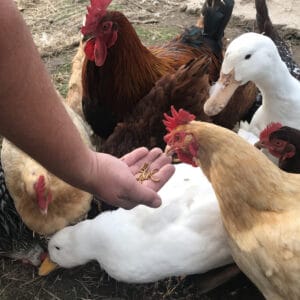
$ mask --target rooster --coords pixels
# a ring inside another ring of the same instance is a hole
[[[243,272],[248,276],[264,295],[268,299],[300,299],[300,288],[299,284],[300,268],[299,236],[300,230],[299,213],[300,183],[298,174],[292,174],[282,171],[257,149],[244,140],[232,131],[206,122],[194,121],[195,116],[183,110],[176,111],[173,107],[171,116],[166,115],[165,124],[169,132],[165,137],[168,147],[167,152],[175,151],[181,160],[194,166],[200,166],[212,185],[218,199],[221,211],[222,220],[227,233],[229,243],[234,260]]]
[[[286,126],[284,126],[280,123],[271,123],[262,131],[260,135],[260,140],[255,145],[260,149],[265,148],[274,156],[279,159],[279,166],[281,169],[291,173],[300,173],[300,152],[299,154],[300,146],[300,130]]]
[[[174,73],[180,66],[184,65],[194,58],[203,58],[210,61],[209,70],[209,82],[211,83],[217,80],[223,56],[222,49],[222,40],[225,28],[230,18],[234,4],[233,0],[215,1],[207,0],[202,11],[203,17],[196,25],[185,30],[182,34],[163,46],[146,48],[141,42],[133,27],[126,17],[120,12],[106,10],[111,0],[91,0],[91,6],[89,6],[85,24],[82,28],[82,32],[85,38],[90,37],[86,43],[84,49],[86,57],[83,63],[82,74],[82,84],[83,92],[82,103],[84,116],[96,134],[105,139],[109,137],[118,123],[124,121],[132,112],[136,104],[148,94],[159,78],[167,74]],[[224,113],[216,118],[216,123],[232,128],[251,106],[255,99],[256,90],[253,85],[250,90],[246,87],[240,88],[240,93]],[[236,105],[240,97],[246,100],[241,106]]]

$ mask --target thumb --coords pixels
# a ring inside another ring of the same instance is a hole
[[[153,190],[145,186],[143,186],[143,183],[136,182],[136,183],[131,191],[132,195],[132,197],[130,197],[134,203],[135,201],[138,206],[138,204],[142,204],[151,207],[156,208],[160,206],[162,202],[160,196]]]

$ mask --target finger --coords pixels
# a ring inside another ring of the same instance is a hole
[[[132,209],[138,205],[139,204],[135,202],[122,199],[122,200],[119,201],[119,207],[120,207],[124,209],[128,210]]]
[[[153,190],[144,185],[137,182],[132,186],[131,186],[129,198],[134,203],[132,204],[138,205],[140,204],[155,208],[159,207],[161,204],[161,199],[159,195]]]
[[[138,205],[138,203],[131,200],[130,202],[128,199],[121,197],[123,198],[118,198],[112,201],[106,201],[102,199],[102,201],[103,201],[110,205],[117,207],[123,208],[127,210],[131,209]]]
[[[145,147],[140,147],[127,154],[120,158],[123,161],[130,167],[130,166],[135,164],[138,161],[144,158],[149,152],[149,150]]]
[[[149,166],[153,163],[153,162],[157,160],[163,152],[162,151],[160,148],[153,148],[147,155],[143,157],[139,160],[137,160],[135,165],[130,166],[130,168],[133,174],[137,174],[146,162]]]
[[[161,204],[161,200],[160,198],[155,191],[148,188],[142,187],[141,184],[137,183],[137,185],[130,190],[130,194],[127,198],[131,200],[124,199],[126,198],[119,199],[113,204],[114,206],[123,208],[127,210],[129,210],[135,207],[140,204],[155,208],[159,207]]]
[[[157,192],[158,191],[159,191],[175,172],[175,168],[173,165],[169,164],[166,165],[159,169],[159,171],[153,175],[154,180],[149,179],[142,182],[142,186],[143,185]]]
[[[161,155],[154,161],[152,163],[149,169],[151,170],[158,169],[158,170],[167,164],[171,164],[172,160],[172,158],[163,153],[161,153]]]

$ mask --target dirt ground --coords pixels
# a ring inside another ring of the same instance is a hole
[[[281,25],[282,27],[300,30],[300,25],[299,21],[300,17],[300,2],[296,0],[289,0],[285,1],[279,0],[267,0],[267,3],[269,10],[270,15],[273,22],[275,24]],[[253,12],[255,8],[254,0],[235,0],[235,6],[233,12],[233,16],[236,16],[242,19],[252,19],[254,15]],[[195,12],[199,11],[204,0],[187,0],[182,3],[181,7],[189,12],[195,13]]]
[[[258,300],[263,298],[254,286],[241,274],[215,290],[203,295],[200,283],[203,277],[195,276],[190,276],[180,281],[174,278],[147,285],[130,285],[117,282],[101,271],[99,265],[92,262],[87,265],[69,270],[59,270],[46,277],[39,277],[33,267],[5,259],[0,259],[0,300],[7,300],[39,300],[58,299],[68,300],[109,299],[113,300],[134,299],[197,299],[208,300],[245,299]],[[67,84],[70,73],[71,60],[76,51],[80,38],[80,29],[87,4],[87,0],[17,0],[17,4],[32,32],[36,44],[58,90],[65,96],[67,91]],[[111,7],[125,13],[134,25],[138,33],[145,44],[160,44],[168,40],[181,31],[184,27],[195,23],[198,17],[195,13],[200,6],[198,2],[193,8],[191,2],[156,0],[114,0]],[[242,33],[253,29],[253,20],[255,13],[253,6],[254,0],[240,0],[229,25],[226,30],[226,36],[230,39]],[[300,32],[292,23],[287,26],[283,25],[278,26],[282,35],[291,46],[296,61],[300,64]],[[285,6],[290,3],[289,12],[292,21],[299,14],[299,10],[293,12],[293,5],[297,0],[285,0]],[[250,4],[247,8],[247,17],[243,12],[241,4]],[[278,0],[269,0],[273,2],[278,3]]]

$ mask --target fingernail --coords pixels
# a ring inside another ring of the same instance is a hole
[[[161,206],[162,202],[160,198],[158,198],[153,201],[151,206],[154,208],[157,208]]]

